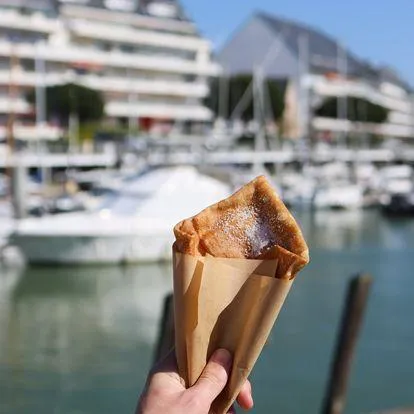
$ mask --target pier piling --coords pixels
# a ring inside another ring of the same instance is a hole
[[[372,280],[370,276],[364,275],[357,275],[350,282],[337,341],[336,347],[326,394],[322,410],[322,414],[342,414],[345,406],[347,387],[354,353],[364,315]]]

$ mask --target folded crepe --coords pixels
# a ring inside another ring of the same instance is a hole
[[[203,256],[210,255],[217,258],[252,259],[275,259],[279,260],[278,268],[275,276],[279,278],[293,278],[299,270],[307,264],[309,260],[308,248],[298,225],[275,191],[264,176],[259,176],[228,198],[207,208],[197,215],[183,221],[175,226],[174,233],[176,238],[175,251],[194,256]]]
[[[260,176],[230,197],[207,208],[195,216],[178,223],[174,229],[176,239],[173,248],[175,334],[176,353],[179,372],[188,388],[197,381],[212,353],[219,348],[227,348],[233,354],[233,366],[228,384],[213,404],[211,414],[225,414],[235,400],[261,352],[286,298],[297,272],[309,262],[308,248],[298,225],[264,176]]]

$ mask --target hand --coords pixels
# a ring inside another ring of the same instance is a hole
[[[194,414],[208,414],[212,403],[224,388],[227,382],[231,368],[232,360],[230,353],[227,350],[221,349],[214,353],[205,368],[199,379],[193,387],[186,389],[179,375],[174,351],[172,352],[159,364],[154,369],[151,373],[147,381],[146,387],[140,399],[136,414],[181,414],[185,413]],[[238,404],[244,409],[248,410],[253,407],[253,402],[250,381],[246,381],[237,399]],[[233,407],[228,413],[236,413]]]

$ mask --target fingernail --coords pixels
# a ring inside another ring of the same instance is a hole
[[[227,368],[230,368],[232,361],[232,356],[230,352],[228,350],[224,349],[217,349],[219,350],[215,351],[211,358],[212,361],[217,363]]]

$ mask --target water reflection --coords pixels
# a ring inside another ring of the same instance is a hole
[[[132,267],[99,267],[31,268],[24,271],[0,268],[0,412],[21,414],[32,413],[97,414],[113,412],[132,412],[150,364],[164,295],[172,289],[171,268],[169,264]],[[409,405],[413,403],[411,386],[414,375],[414,330],[410,316],[414,312],[412,266],[412,254],[414,250],[414,220],[384,220],[377,211],[360,212],[299,212],[295,214],[302,226],[311,249],[311,262],[298,279],[253,376],[257,401],[255,412],[282,412],[286,413],[317,412],[320,405],[331,353],[349,276],[360,270],[370,272],[375,278],[352,380],[348,412],[371,412],[389,405]]]
[[[171,289],[170,268],[165,266],[142,266],[134,267],[33,268],[25,272],[20,278],[16,275],[15,284],[9,283],[0,297],[0,390],[10,388],[11,392],[3,403],[9,402],[9,409],[16,409],[22,393],[26,404],[32,403],[27,392],[55,388],[61,392],[67,387],[70,391],[92,389],[97,386],[89,381],[102,376],[125,386],[125,382],[116,375],[135,375],[133,368],[126,366],[130,363],[145,361],[145,365],[139,368],[141,381],[136,379],[128,385],[135,388],[143,380],[157,332],[163,298]],[[33,396],[33,403],[38,413],[41,394]],[[3,281],[12,277],[3,273],[1,277]],[[13,377],[13,386],[9,386],[9,377]],[[124,357],[129,352],[131,357]]]
[[[351,210],[349,211],[299,211],[294,213],[300,224],[311,248],[314,249],[320,248],[332,250],[351,249],[356,250],[362,248],[366,249],[373,248],[384,248],[392,250],[400,250],[409,247],[408,240],[414,241],[414,220],[406,219],[384,219],[378,210]]]

